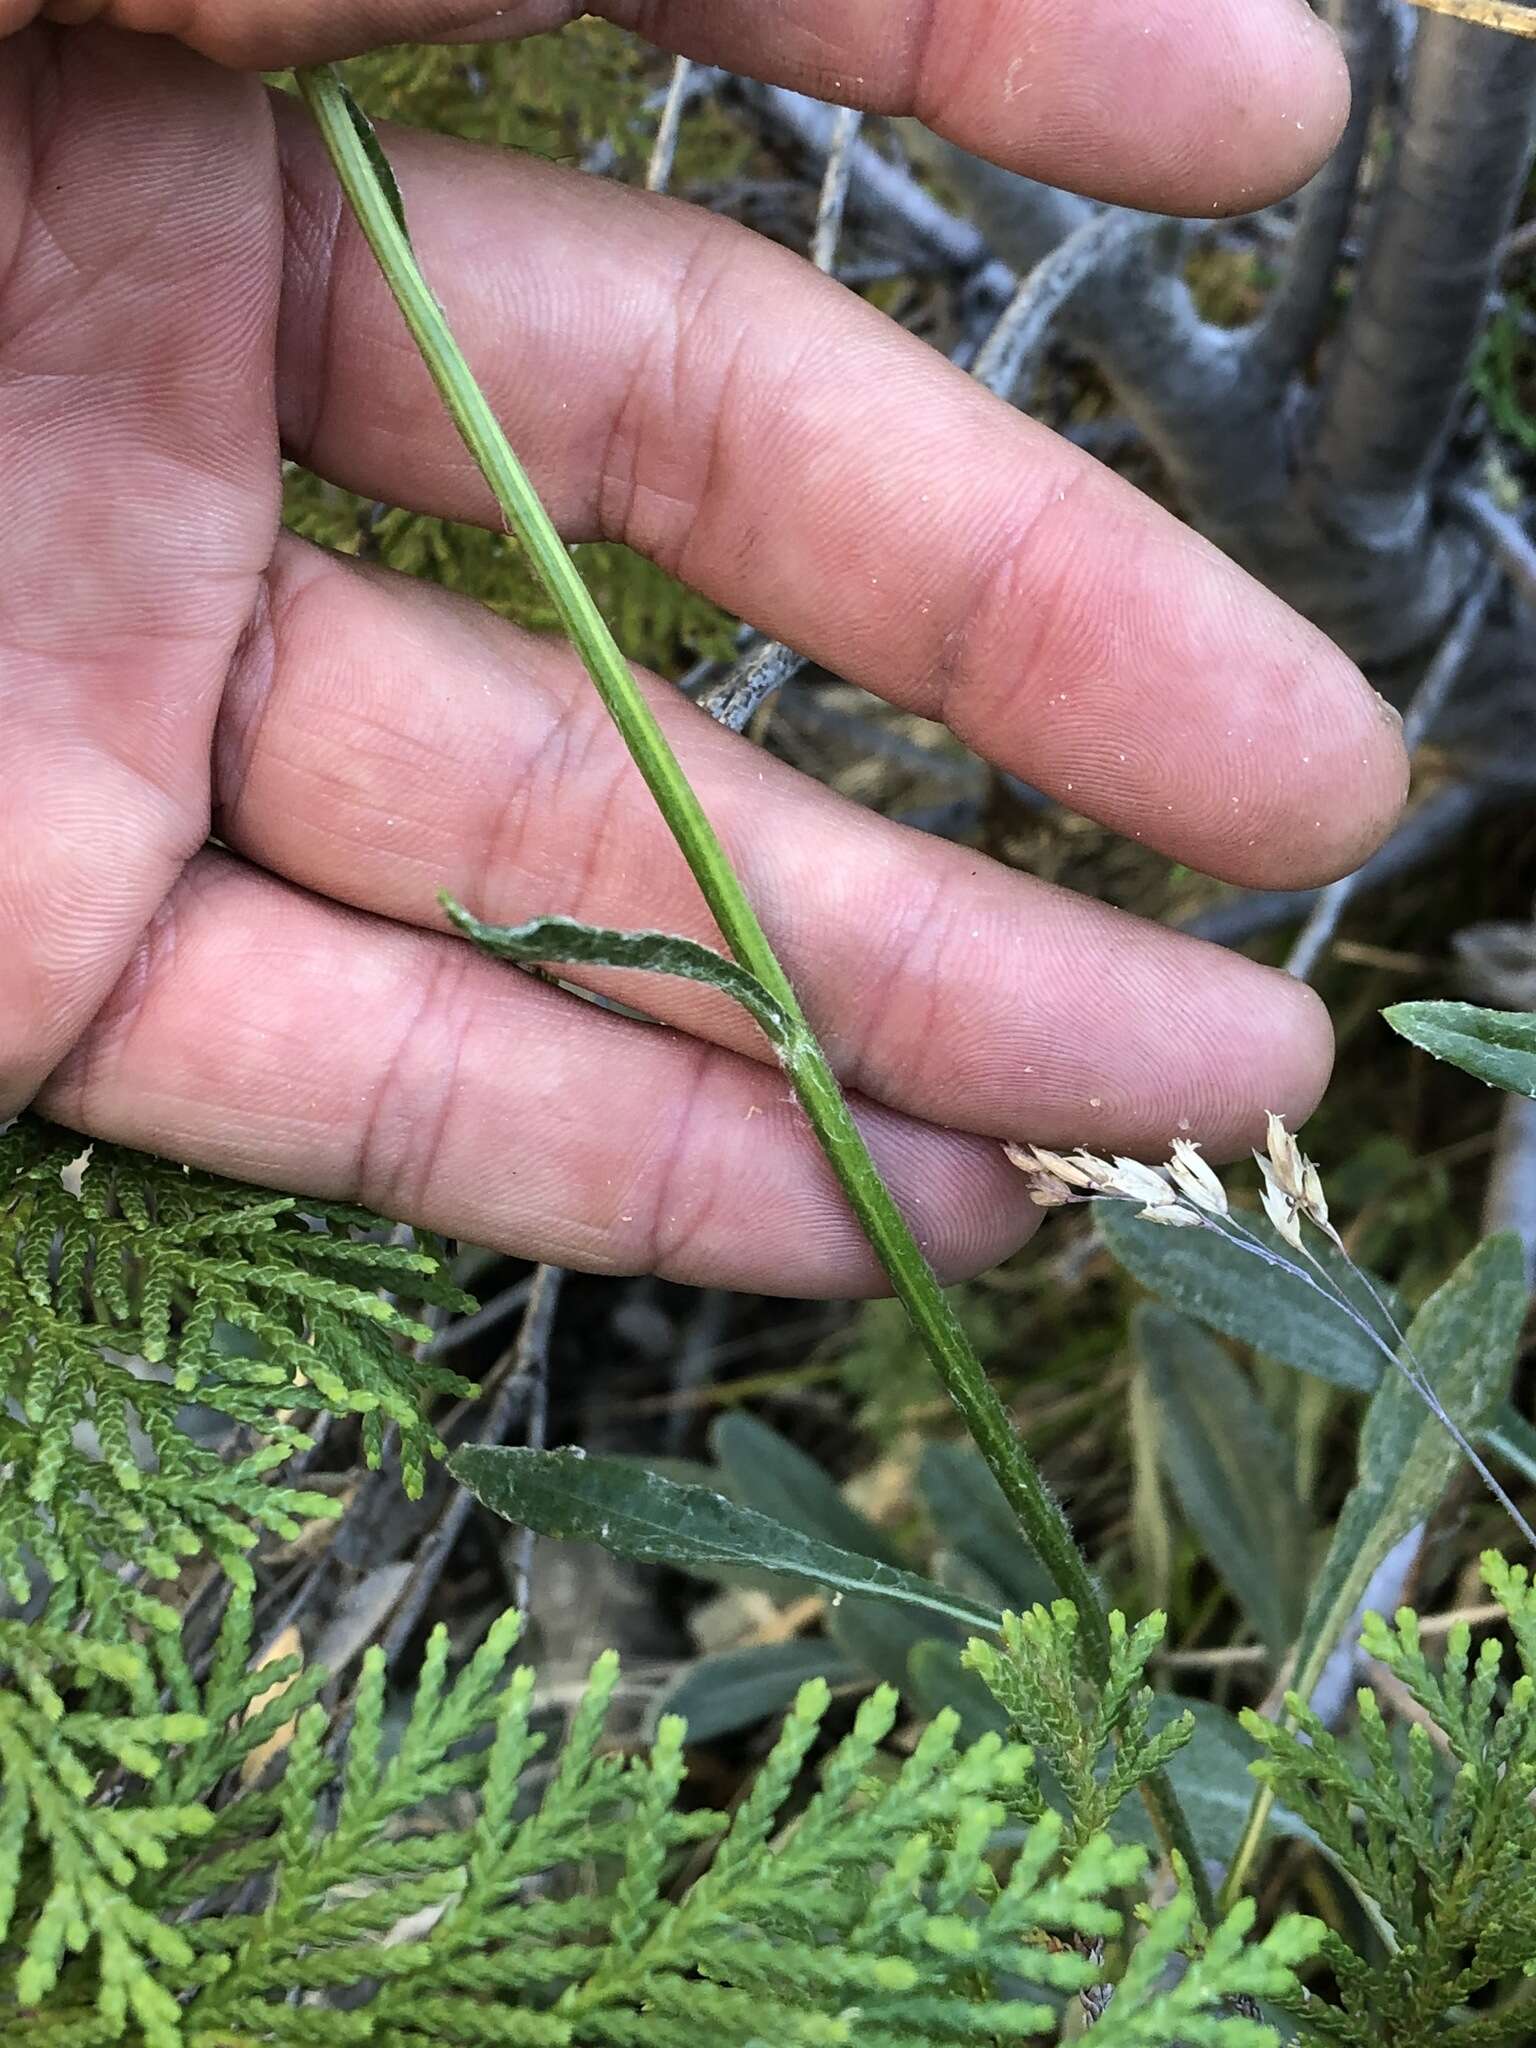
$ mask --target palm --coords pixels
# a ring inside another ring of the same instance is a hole
[[[873,1274],[814,1146],[742,1021],[685,990],[645,986],[660,1032],[491,967],[433,928],[440,886],[497,920],[552,910],[714,936],[688,876],[570,657],[449,598],[305,548],[278,532],[278,438],[333,480],[431,512],[491,516],[295,110],[161,41],[33,29],[8,42],[0,91],[0,470],[9,484],[0,666],[9,807],[0,823],[0,1113],[32,1098],[72,1125],[303,1190],[359,1196],[392,1213],[545,1258],[798,1291],[861,1288]],[[1125,490],[787,257],[689,211],[418,138],[396,143],[418,240],[477,368],[566,531],[623,537],[737,610],[1096,815],[1213,871],[1258,880],[1312,879],[1349,861],[1382,829],[1401,786],[1397,747],[1371,698],[1325,644]],[[994,1143],[1002,1135],[1159,1148],[1179,1128],[1233,1144],[1263,1106],[1304,1111],[1326,1068],[1326,1023],[1289,984],[857,813],[720,732],[658,685],[657,705],[852,1086],[877,1155],[948,1270],[984,1264],[1020,1239],[1026,1206]]]
[[[0,276],[0,465],[7,480],[3,698],[9,777],[3,880],[4,913],[32,937],[0,985],[0,1042],[8,1051],[0,1100],[23,1101],[85,1028],[208,831],[210,748],[223,688],[272,556],[278,512],[271,345],[280,277],[280,199],[270,122],[259,88],[184,57],[115,39],[27,35],[8,45],[0,80]]]

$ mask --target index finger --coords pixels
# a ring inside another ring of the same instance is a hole
[[[963,147],[1036,178],[1116,202],[1190,214],[1252,210],[1295,188],[1316,169],[1336,140],[1348,106],[1348,81],[1338,45],[1304,0],[829,0],[608,0],[591,9],[667,49],[841,103],[916,116]],[[36,19],[99,20],[124,28],[171,33],[219,62],[266,67],[320,61],[399,40],[521,35],[558,27],[587,10],[583,0],[519,0],[497,12],[478,0],[180,0],[0,0],[0,34]]]

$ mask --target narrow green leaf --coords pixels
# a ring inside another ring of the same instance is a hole
[[[1292,1453],[1245,1378],[1224,1351],[1187,1317],[1167,1308],[1147,1304],[1137,1311],[1133,1332],[1157,1413],[1160,1454],[1179,1503],[1213,1563],[1263,1640],[1277,1656],[1293,1641],[1305,1611],[1311,1519],[1291,1484]]]
[[[1367,1334],[1303,1280],[1271,1266],[1216,1233],[1203,1230],[1173,1230],[1141,1220],[1123,1205],[1102,1203],[1096,1221],[1107,1248],[1133,1276],[1172,1307],[1288,1366],[1354,1390],[1369,1391],[1377,1385],[1386,1362]],[[1318,1259],[1338,1280],[1350,1301],[1392,1342],[1387,1322],[1359,1282],[1327,1247],[1321,1247]],[[1255,1218],[1244,1219],[1267,1245],[1284,1252],[1279,1240]]]
[[[1385,1378],[1367,1410],[1359,1447],[1357,1480],[1342,1509],[1329,1552],[1315,1584],[1297,1647],[1295,1689],[1305,1697],[1347,1626],[1373,1572],[1394,1544],[1434,1509],[1461,1462],[1461,1452],[1401,1373],[1393,1371]],[[1522,1250],[1513,1233],[1503,1233],[1480,1244],[1423,1306],[1408,1332],[1408,1345],[1448,1414],[1468,1435],[1474,1435],[1506,1397],[1527,1305]]]
[[[740,1567],[810,1581],[839,1595],[848,1593],[915,1604],[977,1629],[997,1630],[998,1613],[951,1593],[919,1576],[826,1544],[706,1489],[678,1485],[619,1458],[588,1457],[576,1449],[540,1453],[521,1448],[470,1446],[450,1459],[451,1473],[492,1511],[548,1537],[596,1542],[614,1554],[642,1562],[665,1563],[684,1570]]]
[[[731,1495],[741,1504],[832,1545],[893,1565],[900,1565],[900,1554],[880,1529],[848,1503],[830,1476],[810,1457],[769,1426],[742,1412],[720,1416],[710,1430],[710,1446],[728,1481]]]
[[[338,73],[337,83],[348,116],[381,187],[400,231],[409,245],[411,239],[402,195],[390,161],[380,142],[372,121]]]
[[[687,1722],[689,1742],[702,1743],[742,1730],[789,1710],[802,1684],[819,1677],[833,1690],[858,1683],[864,1671],[823,1640],[795,1640],[782,1643],[753,1645],[704,1657],[692,1664],[655,1700],[646,1717],[651,1728],[665,1715],[677,1714]]]
[[[1412,1044],[1497,1089],[1536,1099],[1536,1011],[1503,1012],[1461,1002],[1415,1001],[1396,1005],[1382,1012],[1386,1022]]]
[[[681,937],[653,931],[623,931],[588,925],[562,916],[539,917],[517,926],[486,925],[445,893],[439,898],[450,921],[481,950],[496,958],[522,965],[582,965],[653,972],[705,984],[731,997],[752,1015],[776,1047],[783,1051],[795,1035],[785,1008],[752,973],[710,948]]]
[[[969,1448],[955,1444],[932,1443],[924,1447],[918,1469],[918,1485],[941,1543],[980,1570],[1014,1608],[1028,1608],[1039,1602],[1049,1604],[1057,1595],[1050,1575],[1023,1533],[1003,1493],[981,1459]]]

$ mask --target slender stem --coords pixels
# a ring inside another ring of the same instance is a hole
[[[675,62],[645,180],[647,191],[665,192],[671,179],[683,111],[691,90],[694,67],[692,60],[680,56]]]
[[[854,153],[863,119],[858,109],[839,107],[834,125],[832,144],[824,171],[812,246],[812,261],[816,268],[829,275],[834,272],[854,163]]]
[[[733,955],[776,998],[791,1022],[790,1041],[780,1057],[846,1196],[980,1452],[1063,1595],[1078,1607],[1089,1668],[1097,1679],[1108,1674],[1108,1623],[1096,1585],[1064,1515],[1030,1459],[941,1287],[871,1159],[842,1091],[712,826],[583,580],[466,363],[437,300],[423,278],[405,230],[334,70],[319,66],[296,72],[297,83],[327,148],[342,188],[456,426],[543,583],[646,784],[655,798]],[[1147,1794],[1164,1846],[1185,1856],[1203,1917],[1212,1918],[1215,1903],[1191,1833],[1169,1782],[1160,1773]]]

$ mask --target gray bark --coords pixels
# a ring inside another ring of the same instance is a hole
[[[1479,547],[1463,523],[1439,518],[1435,494],[1499,254],[1530,164],[1536,108],[1536,46],[1436,15],[1425,19],[1409,53],[1404,99],[1348,312],[1314,390],[1307,377],[1329,314],[1366,148],[1391,76],[1389,20],[1378,0],[1330,0],[1326,10],[1344,40],[1355,86],[1354,114],[1340,150],[1303,197],[1286,275],[1264,319],[1247,331],[1216,330],[1201,320],[1180,275],[1181,231],[1107,245],[1105,259],[1062,310],[1061,329],[1093,358],[1168,471],[1191,521],[1338,641],[1390,692],[1404,698],[1451,622]],[[1026,271],[1090,214],[1083,204],[926,138],[921,147],[963,191],[993,249],[1007,262]]]

